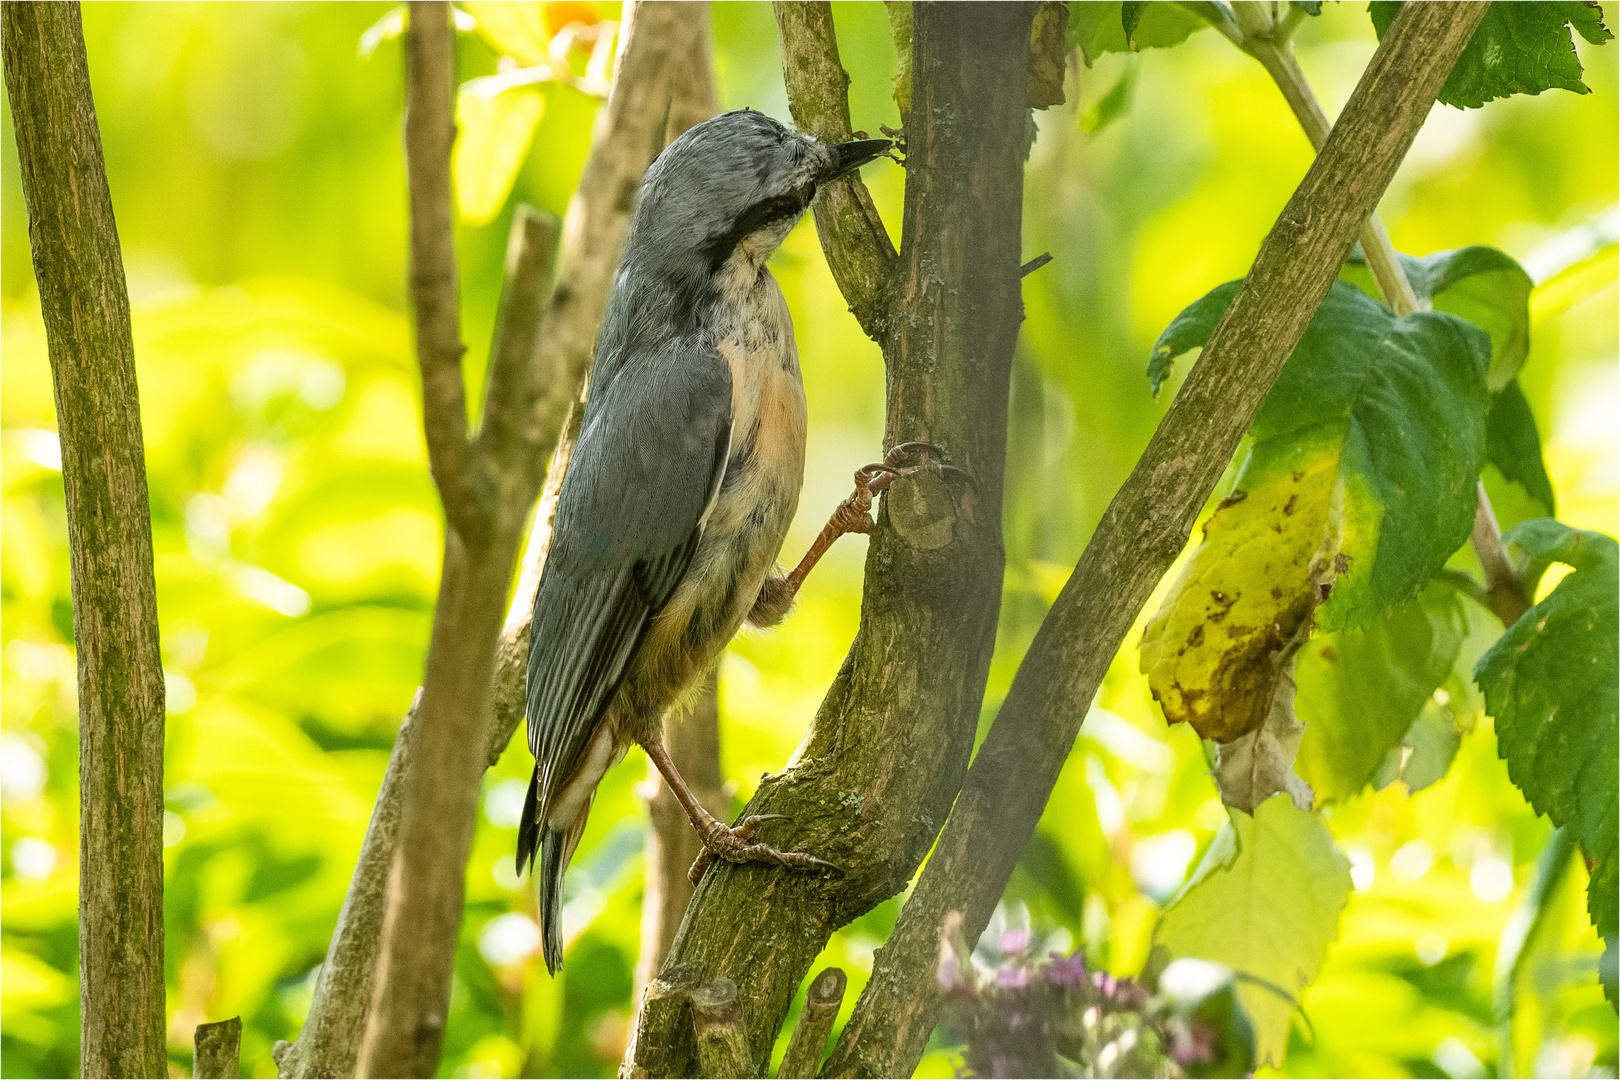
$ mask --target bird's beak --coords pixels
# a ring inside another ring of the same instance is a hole
[[[893,145],[888,139],[862,139],[826,146],[829,156],[829,163],[819,179],[824,183],[842,176],[883,154]]]

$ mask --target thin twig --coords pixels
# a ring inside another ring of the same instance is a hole
[[[1503,544],[1500,529],[1482,479],[1477,484],[1477,502],[1475,522],[1470,538],[1485,575],[1485,588],[1491,608],[1503,622],[1504,627],[1512,627],[1533,603],[1526,591],[1521,575],[1510,559]]]
[[[865,332],[879,342],[887,335],[887,289],[898,257],[870,195],[858,173],[853,173],[821,189],[814,203],[815,222],[830,269],[847,303]],[[778,0],[774,5],[790,111],[796,126],[826,143],[844,141],[853,137],[847,90],[849,80],[840,60],[830,3]]]
[[[552,284],[550,265],[557,251],[559,224],[552,215],[521,203],[515,210],[507,248],[503,285],[490,356],[482,420],[477,442],[479,455],[503,474],[520,475],[529,472],[525,463],[514,460],[517,455],[528,457],[532,450],[522,438],[524,423],[542,384],[538,373],[540,335]]]
[[[888,941],[873,959],[873,973],[823,1075],[908,1075],[918,1062],[937,1015],[936,959],[942,924],[948,912],[960,911],[968,941],[981,933],[1039,819],[1101,679],[1154,587],[1183,548],[1195,519],[1250,422],[1338,272],[1343,257],[1404,157],[1452,66],[1484,14],[1486,3],[1405,4],[1370,63],[1326,145],[1271,230],[1243,286],[1131,474],[1114,499],[1024,658],[935,848]]]
[[[430,466],[450,523],[468,543],[482,541],[492,495],[481,491],[481,479],[468,437],[459,316],[459,282],[454,249],[454,224],[449,155],[454,138],[454,33],[446,0],[411,0],[406,50],[405,158],[409,191],[411,286],[424,405],[424,426]]]
[[[1267,13],[1270,5],[1259,0],[1239,0],[1232,9],[1244,37],[1239,46],[1258,60],[1274,80],[1315,151],[1320,152],[1331,131],[1332,125],[1299,66],[1287,35],[1292,29],[1292,24],[1274,25]],[[1381,221],[1375,211],[1364,225],[1360,235],[1363,252],[1375,280],[1392,310],[1402,316],[1428,308],[1416,295],[1400,264]]]

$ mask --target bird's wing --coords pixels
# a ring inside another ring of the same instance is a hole
[[[631,358],[615,357],[611,378],[594,388],[584,414],[581,435],[559,495],[552,542],[535,601],[527,675],[527,714],[530,746],[537,759],[538,821],[544,821],[548,805],[579,764],[597,724],[629,666],[649,621],[668,599],[688,567],[725,466],[730,440],[731,387],[729,369],[715,351],[687,343]]]

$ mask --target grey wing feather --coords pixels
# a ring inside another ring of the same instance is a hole
[[[593,388],[583,420],[581,437],[559,495],[552,543],[535,601],[527,675],[527,712],[530,746],[537,759],[538,821],[544,821],[548,802],[577,767],[652,618],[666,602],[689,565],[724,468],[730,437],[730,376],[725,364],[715,352],[689,342],[616,363],[611,380]]]

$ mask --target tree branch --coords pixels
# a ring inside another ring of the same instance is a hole
[[[689,1014],[683,1020],[679,989],[724,976],[739,986],[754,1069],[761,1072],[796,989],[833,930],[905,887],[945,819],[970,755],[994,640],[1003,568],[1000,530],[1008,387],[1013,348],[1022,316],[1019,275],[1026,71],[1033,4],[938,4],[916,8],[914,92],[902,254],[885,348],[889,390],[885,445],[923,439],[939,447],[958,472],[925,470],[896,481],[885,496],[869,546],[860,632],[791,767],[763,782],[746,813],[789,816],[766,841],[812,852],[844,868],[838,878],[758,866],[713,865],[699,886],[661,974],[648,988],[623,1069],[626,1074],[689,1076],[700,1068]]]
[[[386,883],[398,841],[405,782],[420,691],[399,729],[347,892],[316,985],[306,1019],[296,1042],[278,1041],[271,1052],[280,1077],[346,1077],[354,1075],[371,999],[387,901]]]
[[[506,254],[505,271],[490,358],[482,420],[477,442],[479,456],[492,465],[498,474],[526,480],[533,476],[532,449],[524,439],[524,425],[542,384],[538,367],[541,336],[552,282],[550,270],[557,251],[559,224],[552,215],[521,203],[515,210]]]
[[[566,222],[572,240],[557,259],[560,279],[533,331],[545,330],[537,346],[523,346],[529,300],[503,302],[493,350],[492,381],[508,387],[523,355],[535,356],[529,375],[538,382],[521,393],[520,425],[525,451],[505,460],[527,473],[527,480],[504,473],[498,477],[505,492],[495,510],[499,533],[526,512],[548,458],[543,448],[555,446],[515,594],[496,648],[492,714],[481,754],[484,768],[498,760],[523,718],[523,674],[527,652],[529,615],[549,539],[557,493],[577,435],[578,411],[567,407],[578,401],[596,330],[618,262],[617,252],[633,205],[615,176],[633,168],[632,195],[652,152],[653,126],[630,121],[616,124],[599,121],[584,175],[597,181],[582,184],[571,200]],[[388,893],[386,882],[398,848],[405,797],[405,771],[420,724],[420,695],[402,728],[373,815],[306,1024],[298,1043],[277,1046],[281,1076],[354,1076],[360,1041],[369,1013]],[[659,86],[614,92],[636,102],[661,97],[663,84],[687,40],[668,25],[683,9],[673,4],[640,5],[654,9],[652,17],[622,34],[616,88],[639,79]],[[487,419],[508,413],[512,401],[492,384],[479,446],[498,462],[507,436],[487,426]],[[525,273],[543,273],[552,260],[532,234],[523,244]],[[503,298],[545,296],[544,284],[508,282]],[[513,227],[527,233],[533,226],[521,210]],[[591,249],[598,242],[612,245],[611,258]]]
[[[865,333],[881,343],[888,334],[889,302],[886,294],[898,256],[858,171],[820,189],[812,208],[822,246],[837,284]],[[840,142],[853,138],[847,93],[849,78],[841,64],[829,2],[776,1],[774,6],[791,114],[797,127],[825,142]]]
[[[571,406],[578,401],[592,358],[598,329],[616,271],[641,178],[663,140],[672,76],[693,45],[695,29],[684,4],[670,0],[645,0],[634,5],[625,21],[618,68],[608,105],[597,114],[592,149],[565,216],[557,286],[547,316],[549,331],[541,349],[540,366],[543,388],[529,421],[528,440],[532,448],[556,447]]]
[[[424,426],[429,462],[449,523],[468,542],[481,545],[494,495],[487,490],[468,438],[459,315],[459,282],[454,249],[454,218],[449,161],[454,137],[454,34],[447,0],[411,0],[406,46],[405,160],[409,190],[411,287],[424,405]]]
[[[0,5],[0,40],[55,396],[69,543],[79,718],[80,853],[79,864],[80,1070],[84,1076],[166,1076],[163,938],[163,754],[165,709],[148,496],[128,298],[77,4],[9,4]]]
[[[1266,239],[1250,273],[1134,470],[1119,491],[1020,665],[1012,687],[967,777],[954,811],[888,942],[874,957],[873,975],[823,1075],[908,1075],[919,1059],[937,1015],[936,964],[940,931],[947,913],[961,911],[968,941],[980,935],[1048,801],[1053,785],[1104,674],[1145,601],[1186,542],[1191,526],[1280,370],[1336,276],[1344,257],[1410,146],[1447,75],[1487,8],[1485,3],[1406,4],[1375,54],[1326,144]]]

